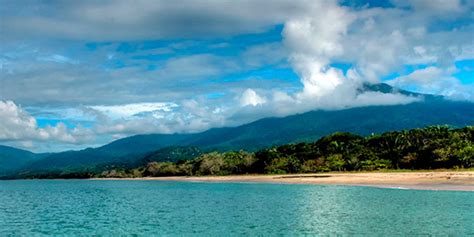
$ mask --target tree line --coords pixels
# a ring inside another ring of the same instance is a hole
[[[303,173],[338,171],[367,171],[393,169],[404,169],[415,170],[419,169],[460,168],[472,168],[474,164],[474,127],[470,126],[457,129],[453,129],[446,126],[432,126],[424,128],[389,132],[364,137],[350,133],[340,132],[323,137],[314,143],[305,142],[272,147],[255,152],[237,151],[204,153],[192,159],[182,160],[175,162],[165,162],[153,161],[136,168],[118,168],[105,171],[92,175],[96,177],[119,177],[182,176],[220,175],[241,174],[280,174]]]

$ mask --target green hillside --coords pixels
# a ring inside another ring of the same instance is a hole
[[[474,125],[474,104],[470,102],[446,100],[438,96],[422,95],[405,91],[399,91],[403,94],[417,96],[424,98],[422,101],[404,105],[358,107],[339,110],[320,110],[279,118],[266,118],[247,124],[235,127],[215,128],[200,133],[188,134],[154,134],[138,135],[120,139],[98,148],[90,148],[79,151],[70,151],[54,153],[23,168],[21,172],[27,172],[43,170],[51,170],[72,169],[113,164],[119,164],[123,165],[140,163],[143,158],[158,150],[169,147],[196,147],[205,152],[216,150],[220,151],[241,150],[254,151],[272,146],[298,142],[313,141],[332,133],[339,132],[348,132],[362,136],[390,131],[425,127],[432,125],[446,125],[453,128]],[[359,90],[364,91],[376,91],[384,93],[389,93],[396,89],[384,84],[365,85]],[[25,164],[20,161],[17,167],[21,167]],[[180,159],[174,156],[174,160]]]
[[[32,162],[39,158],[38,155],[28,151],[15,148],[11,147],[5,146],[0,145],[0,175],[4,175],[12,172],[19,169]]]

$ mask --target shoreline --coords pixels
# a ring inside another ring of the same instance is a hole
[[[180,176],[158,177],[122,178],[93,178],[89,180],[155,180],[168,181],[191,182],[228,183],[267,183],[290,184],[330,185],[360,186],[399,189],[434,190],[457,191],[474,191],[474,171],[438,171],[418,172],[357,172],[350,173],[336,172],[324,173],[302,174],[274,175],[239,175],[217,176]]]

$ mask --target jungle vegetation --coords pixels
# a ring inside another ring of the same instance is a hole
[[[305,142],[271,147],[252,152],[242,150],[222,152],[214,151],[203,151],[196,147],[184,146],[177,146],[167,147],[144,155],[138,162],[128,163],[113,162],[108,164],[94,165],[20,173],[14,175],[1,177],[5,179],[28,178],[99,178],[121,178],[144,177],[173,176],[192,176],[246,174],[283,174],[340,171],[412,170],[453,169],[474,168],[474,126],[454,129],[446,126],[431,126],[423,128],[388,132],[363,136],[345,132],[337,132],[321,138],[315,142]]]
[[[461,168],[469,168],[474,167],[474,127],[470,126],[458,129],[454,129],[444,126],[431,126],[425,128],[390,132],[371,135],[365,137],[349,133],[339,132],[326,136],[312,143],[304,143],[290,144],[263,149],[253,153],[244,151],[215,152],[203,153],[192,159],[167,162],[152,161],[136,168],[120,168],[108,170],[95,174],[89,174],[98,177],[118,177],[175,176],[225,175],[236,174],[280,174],[303,173],[338,171],[367,171],[391,169],[403,169],[416,170],[420,169]]]

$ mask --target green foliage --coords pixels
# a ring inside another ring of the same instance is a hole
[[[400,168],[409,169],[458,168],[468,168],[474,166],[474,128],[470,126],[459,129],[451,129],[445,126],[433,126],[422,129],[417,129],[389,132],[379,135],[363,137],[347,133],[335,133],[320,139],[314,143],[307,143],[291,144],[262,150],[255,153],[256,160],[254,170],[258,173],[295,173],[329,171],[377,170],[384,169],[396,169]]]
[[[207,153],[200,155],[194,159],[190,160],[182,160],[175,163],[171,162],[150,162],[142,169],[141,174],[143,176],[180,176],[184,175],[188,176],[193,175],[217,175],[240,174],[248,173],[255,161],[254,154],[242,151],[237,152],[228,152],[224,153],[214,152]],[[139,168],[134,170],[140,170]]]
[[[160,149],[156,151],[152,152],[144,157],[143,160],[146,163],[155,161],[158,162],[176,162],[182,160],[187,160],[192,159],[202,154],[202,152],[199,148],[195,147],[171,146],[173,147],[168,147]]]
[[[364,137],[348,133],[335,133],[322,138],[314,143],[306,143],[290,144],[261,150],[254,153],[248,153],[243,151],[222,153],[214,152],[203,154],[192,160],[175,163],[167,162],[152,162],[145,166],[143,176],[192,175],[220,175],[254,173],[279,174],[315,172],[342,171],[399,169],[465,168],[474,167],[474,128],[471,126],[459,129],[453,129],[443,126],[433,126],[428,128],[388,132],[383,134]]]
[[[392,166],[390,161],[388,160],[376,159],[378,160],[367,160],[361,161],[361,170],[373,171],[374,170],[388,169]]]
[[[175,163],[167,162],[152,162],[148,163],[143,172],[145,176],[169,176],[178,174],[178,169],[176,164]]]
[[[337,131],[343,131],[361,135],[418,127],[422,127],[432,124],[448,124],[459,127],[474,123],[474,116],[473,103],[467,102],[446,100],[423,94],[424,100],[420,102],[403,105],[379,106],[370,106],[330,111],[320,110],[279,118],[267,118],[236,127],[218,128],[208,130],[201,133],[183,134],[158,134],[138,135],[120,139],[101,147],[75,151],[70,151],[48,154],[44,157],[37,157],[41,154],[34,154],[34,159],[23,159],[29,157],[24,155],[6,156],[0,147],[0,172],[19,172],[28,171],[32,172],[60,170],[89,166],[123,163],[130,166],[141,165],[145,166],[149,162],[176,162],[180,160],[200,156],[191,150],[188,152],[178,151],[176,156],[176,149],[157,150],[178,146],[191,147],[195,146],[207,151],[214,150],[220,151],[241,150],[255,151],[272,146],[304,141],[310,142]],[[305,143],[300,147],[289,145],[286,149],[295,149],[295,155],[305,161],[309,159],[315,159],[319,157],[318,148],[311,143]],[[364,85],[363,91],[372,91],[391,92],[395,89],[385,84]],[[422,96],[411,92],[396,91],[409,95]],[[263,166],[257,170],[250,171],[257,173],[263,172]],[[395,154],[394,161],[400,158],[400,154]],[[387,152],[386,157],[395,153]],[[382,159],[393,160],[389,156]],[[151,155],[144,160],[146,155]],[[346,153],[336,152],[345,155]]]
[[[342,170],[344,165],[344,161],[341,154],[332,154],[327,157],[326,167],[327,166],[329,170],[341,171]]]
[[[301,169],[301,162],[297,158],[293,156],[289,156],[284,158],[282,157],[271,160],[270,164],[269,165],[265,167],[265,173],[274,174],[275,174],[298,173]]]
[[[197,149],[175,148],[153,153],[153,157],[166,155],[174,159],[182,154],[200,154],[193,159],[175,161],[150,161],[145,166],[129,169],[113,166],[105,171],[95,175],[99,177],[114,177],[118,178],[147,176],[204,175],[221,175],[255,173],[278,174],[314,172],[371,170],[400,169],[468,168],[474,167],[474,127],[470,126],[459,129],[453,129],[443,126],[433,126],[428,128],[388,132],[383,134],[364,137],[347,133],[335,133],[320,139],[314,143],[305,143],[291,144],[265,149],[252,153],[243,151],[219,152],[213,152],[201,154]],[[59,174],[59,177],[92,177],[94,170],[86,172],[68,172]],[[42,174],[42,177],[58,177],[53,174]]]
[[[198,175],[220,175],[227,174],[225,167],[224,155],[217,152],[213,152],[211,153],[205,154],[199,157],[198,159],[198,163],[196,173]]]

